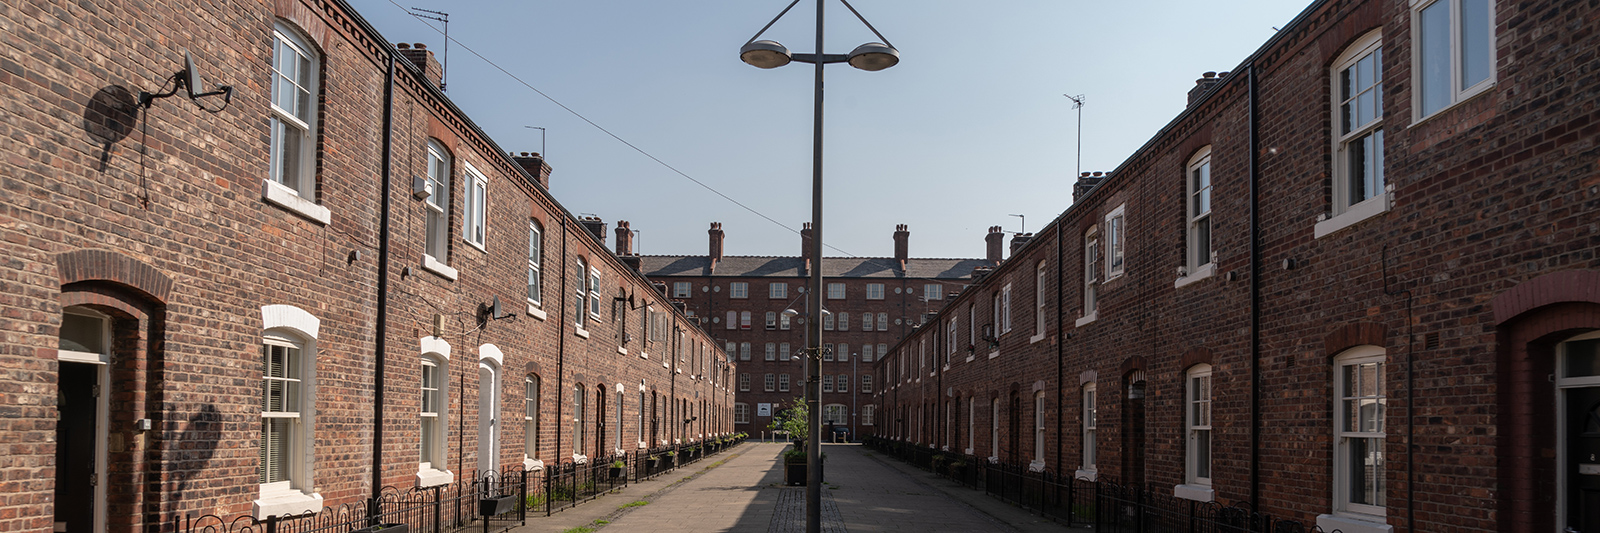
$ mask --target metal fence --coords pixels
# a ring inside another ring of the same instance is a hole
[[[548,515],[576,506],[611,491],[667,473],[733,447],[744,440],[741,436],[705,442],[656,448],[581,463],[566,463],[534,471],[525,470],[521,464],[449,484],[423,488],[384,488],[377,497],[299,515],[256,518],[247,514],[227,519],[213,514],[173,516],[160,530],[173,533],[433,533],[480,531],[488,533],[526,524],[529,515]]]
[[[530,489],[540,484],[541,473],[525,471],[521,465],[460,482],[430,487],[417,487],[405,489],[385,487],[377,497],[299,515],[280,515],[257,519],[247,514],[228,519],[213,514],[176,516],[161,530],[177,533],[368,533],[380,531],[387,533],[431,532],[436,533],[481,527],[485,533],[526,524]]]
[[[995,463],[973,456],[940,451],[929,447],[869,436],[864,441],[867,446],[919,468],[939,474],[965,486],[1011,503],[1070,526],[1091,526],[1100,531],[1115,533],[1294,533],[1321,532],[1320,528],[1254,511],[1241,504],[1229,506],[1180,498],[1144,487],[1118,484],[1110,481],[1065,477],[1046,471],[1030,471],[1026,466]]]

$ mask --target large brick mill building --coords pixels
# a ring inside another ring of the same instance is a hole
[[[209,3],[165,2],[61,4],[5,1],[0,7],[0,101],[6,118],[0,121],[0,331],[0,528],[4,531],[156,531],[185,514],[272,516],[358,503],[382,489],[441,486],[507,467],[535,469],[687,444],[732,431],[731,369],[717,344],[547,193],[551,169],[536,153],[513,156],[498,147],[438,90],[439,65],[422,46],[390,45],[342,0]],[[186,51],[206,85],[183,87]],[[233,92],[189,98],[226,84]],[[176,95],[140,101],[140,92]]]
[[[1187,108],[1112,172],[1082,177],[1076,200],[1043,231],[877,362],[882,433],[937,450],[1069,476],[1110,480],[1192,500],[1251,504],[1256,510],[1344,531],[1600,531],[1600,256],[1600,32],[1600,7],[1593,2],[1436,0],[1317,1],[1232,71],[1200,79]]]
[[[806,346],[807,287],[811,268],[808,249],[811,242],[809,224],[802,228],[798,256],[741,256],[724,254],[726,234],[719,223],[711,223],[707,255],[641,255],[642,272],[657,282],[719,341],[727,357],[740,365],[735,378],[734,429],[756,435],[771,434],[771,419],[804,393],[805,367],[799,354]],[[997,265],[1004,233],[996,226],[986,237],[989,255],[983,259],[915,258],[909,256],[910,228],[900,224],[893,233],[894,257],[824,257],[822,268],[825,280],[821,395],[823,422],[840,440],[878,433],[872,364],[886,355],[890,346],[906,335],[923,317],[941,308],[947,298],[954,297],[975,270]],[[619,243],[627,235],[619,228]]]

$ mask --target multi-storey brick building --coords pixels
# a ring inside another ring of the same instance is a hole
[[[735,378],[734,429],[756,434],[769,430],[772,416],[802,395],[806,370],[798,353],[806,347],[806,300],[804,295],[809,277],[809,228],[802,229],[801,254],[794,256],[737,256],[724,254],[725,235],[720,223],[711,223],[707,256],[641,256],[642,272],[658,283],[717,339],[729,359],[739,362]],[[965,282],[976,268],[998,264],[1002,232],[994,227],[989,235],[990,257],[985,259],[909,258],[909,229],[901,224],[893,234],[895,256],[874,258],[826,257],[821,265],[827,289],[824,299],[821,404],[825,425],[847,431],[850,437],[875,434],[881,420],[872,399],[877,386],[869,369],[925,315],[938,310]]]
[[[71,5],[0,2],[0,98],[7,118],[0,122],[0,257],[0,472],[0,531],[147,531],[184,514],[277,516],[361,501],[385,487],[423,487],[458,482],[499,468],[564,463],[689,442],[732,431],[731,370],[711,336],[691,322],[547,192],[551,169],[536,154],[513,157],[498,147],[438,90],[439,65],[422,46],[392,46],[340,0],[191,3],[155,1]],[[187,84],[186,52],[207,85]],[[232,93],[190,97],[224,84]]]
[[[905,440],[993,461],[1159,489],[1189,500],[1254,503],[1253,509],[1345,531],[1600,531],[1599,446],[1600,324],[1600,120],[1600,34],[1593,31],[1600,10],[1594,3],[1445,0],[1317,1],[1231,72],[1200,79],[1188,107],[1112,173],[1084,176],[1074,204],[1016,253],[878,361],[878,401],[897,422],[879,430]]]

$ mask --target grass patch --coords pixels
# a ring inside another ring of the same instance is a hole
[[[624,509],[638,507],[650,504],[648,501],[639,500],[641,501],[635,501],[621,506],[619,509]]]
[[[594,533],[595,529],[585,526],[576,527],[564,530],[562,533]]]
[[[608,520],[600,519],[596,519],[593,523],[597,525],[606,525],[610,523]]]

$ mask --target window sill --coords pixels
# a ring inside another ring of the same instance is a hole
[[[1093,482],[1097,480],[1097,471],[1093,470],[1086,470],[1080,469],[1075,471],[1074,477],[1077,479],[1082,479]]]
[[[1317,517],[1316,524],[1325,531],[1341,530],[1346,533],[1393,533],[1393,526],[1373,520],[1382,520],[1382,517],[1369,517],[1357,518],[1324,514]]]
[[[284,489],[280,490],[270,490],[262,492],[259,499],[252,502],[253,510],[253,516],[257,519],[264,519],[269,516],[297,515],[322,510],[322,498],[320,494],[308,494],[296,489]]]
[[[964,454],[967,455],[971,455],[975,452],[973,448],[965,448],[964,450]]]
[[[1386,192],[1381,195],[1369,199],[1352,206],[1343,213],[1324,220],[1317,221],[1314,228],[1314,238],[1320,238],[1333,234],[1365,220],[1387,212],[1392,208],[1393,200],[1393,192]]]
[[[1081,327],[1095,321],[1097,317],[1097,310],[1096,310],[1075,321],[1075,327]]]
[[[454,479],[453,473],[447,470],[440,470],[429,467],[422,467],[416,475],[417,487],[422,488],[430,487],[452,483]]]
[[[1173,495],[1178,498],[1202,502],[1213,502],[1215,498],[1213,489],[1208,486],[1186,484],[1174,486]]]
[[[1037,459],[1030,462],[1028,466],[1028,472],[1044,472],[1046,464],[1042,459]]]
[[[971,362],[975,361],[975,354],[968,353],[970,354],[965,358],[965,362]]]
[[[481,252],[487,253],[486,247],[483,243],[471,241],[473,240],[464,239],[462,240],[472,247],[477,249]]]
[[[628,351],[626,347],[621,347],[620,345],[617,349],[617,353],[621,355],[627,355]]]
[[[988,463],[993,464],[998,464],[999,462],[999,457],[995,456],[989,456],[987,459]]]
[[[527,307],[527,314],[541,321],[546,321],[548,318],[548,314],[544,311],[536,304],[530,301]]]
[[[422,268],[451,281],[456,281],[459,275],[457,270],[438,261],[430,255],[424,254],[422,262]]]
[[[988,359],[992,359],[997,358],[1000,354],[999,350],[989,352],[987,357]]]
[[[265,179],[263,189],[263,200],[323,225],[329,224],[331,219],[331,213],[330,209],[300,196],[296,191],[269,179]]]
[[[544,463],[540,460],[528,458],[525,457],[522,463],[525,470],[530,472],[541,471],[544,469]]]
[[[1044,340],[1047,336],[1042,332],[1030,337],[1028,342],[1031,344],[1034,344]]]
[[[572,457],[574,464],[586,464],[589,462],[589,458],[585,455],[579,454],[573,454]]]
[[[575,334],[579,337],[587,339],[590,338],[590,333],[586,329],[581,326],[575,327]]]
[[[1174,289],[1180,288],[1210,277],[1214,275],[1216,266],[1214,262],[1196,268],[1193,272],[1183,277],[1178,278],[1174,283]]]

